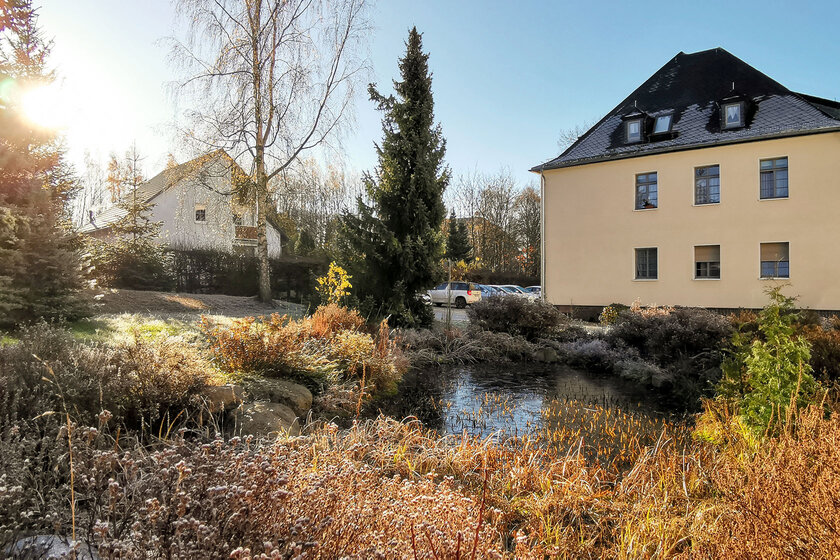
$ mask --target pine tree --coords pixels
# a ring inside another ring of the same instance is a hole
[[[82,279],[79,255],[80,241],[69,228],[69,202],[76,191],[76,182],[71,169],[64,161],[62,147],[54,131],[35,126],[24,117],[19,101],[27,91],[50,83],[55,76],[46,67],[51,44],[44,40],[37,24],[37,14],[28,0],[9,0],[0,3],[0,153],[0,324],[6,326],[39,318],[76,318],[86,312],[81,295]]]
[[[376,148],[379,162],[374,174],[366,174],[364,178],[366,191],[371,204],[358,200],[358,216],[344,216],[345,257],[359,296],[373,304],[374,310],[390,315],[400,324],[427,324],[431,322],[431,312],[416,295],[431,286],[442,277],[439,262],[443,252],[441,227],[445,214],[442,195],[450,179],[450,171],[444,163],[445,143],[440,126],[434,124],[432,80],[428,67],[428,54],[423,53],[421,35],[414,27],[409,34],[405,56],[399,62],[402,81],[394,81],[395,95],[383,96],[373,84],[369,88],[370,97],[383,113],[383,140]]]
[[[450,215],[448,222],[448,232],[446,246],[446,257],[454,262],[463,261],[468,263],[472,261],[472,249],[469,243],[468,233],[466,225],[463,221],[458,221],[453,210]]]
[[[114,243],[98,244],[96,252],[98,258],[96,263],[97,275],[108,284],[119,287],[147,289],[166,289],[171,286],[172,280],[166,266],[166,255],[157,242],[162,223],[150,220],[154,204],[146,199],[140,188],[145,181],[140,166],[141,158],[134,145],[126,154],[122,162],[112,153],[108,167],[109,172],[107,182],[112,193],[120,193],[121,197],[116,205],[124,214],[110,227],[117,239]]]

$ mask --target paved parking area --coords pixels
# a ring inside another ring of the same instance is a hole
[[[451,312],[451,321],[455,324],[468,324],[469,320],[467,316],[466,309],[458,309],[454,307],[449,310],[445,307],[441,307],[433,306],[436,321],[443,323],[447,321],[447,311],[452,311]]]

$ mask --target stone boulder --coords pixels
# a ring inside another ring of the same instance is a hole
[[[540,347],[535,350],[533,356],[534,361],[538,362],[549,363],[555,363],[559,361],[559,356],[557,352],[552,348],[548,347]]]
[[[304,386],[282,379],[265,378],[248,382],[247,392],[253,400],[283,404],[291,408],[300,418],[305,418],[312,406],[313,398],[312,393]]]
[[[79,560],[100,560],[94,548],[84,543],[77,543],[77,549],[71,540],[55,535],[38,535],[21,539],[5,549],[4,557],[22,560],[45,560],[71,558]],[[75,556],[72,554],[75,548]]]
[[[240,406],[244,401],[245,395],[245,391],[242,386],[229,384],[230,385],[212,386],[204,387],[199,394],[204,398],[212,413],[232,410]]]
[[[243,406],[237,416],[242,435],[251,435],[258,437],[285,435],[300,435],[300,424],[297,416],[292,409],[282,404],[260,401],[256,401]]]

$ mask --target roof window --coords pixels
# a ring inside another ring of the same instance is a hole
[[[652,134],[656,135],[661,134],[668,134],[671,130],[673,119],[673,113],[670,113],[662,115],[656,117],[654,123]]]
[[[735,101],[737,102],[724,103],[722,107],[722,128],[727,129],[731,129],[743,127],[745,124],[745,105],[744,101]]]
[[[631,143],[640,142],[642,139],[642,118],[638,118],[625,121],[625,137],[627,143]]]

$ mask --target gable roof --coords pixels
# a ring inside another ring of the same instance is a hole
[[[236,165],[235,161],[223,150],[216,151],[200,156],[182,164],[166,169],[137,187],[137,197],[144,202],[149,202],[165,191],[184,180],[197,174],[219,158],[227,159],[232,165]],[[126,215],[126,211],[118,206],[112,206],[95,217],[93,223],[88,219],[79,231],[84,234],[108,228],[113,224]]]
[[[793,92],[723,49],[718,48],[690,54],[679,53],[669,61],[558,157],[532,168],[534,172],[622,158],[637,157],[651,154],[762,139],[840,130],[840,103]],[[634,112],[641,112],[652,118],[673,111],[672,133],[659,139],[628,144],[624,140],[623,117]],[[747,112],[746,126],[735,129],[722,129],[720,119],[720,102],[732,96],[747,100],[751,106]]]

